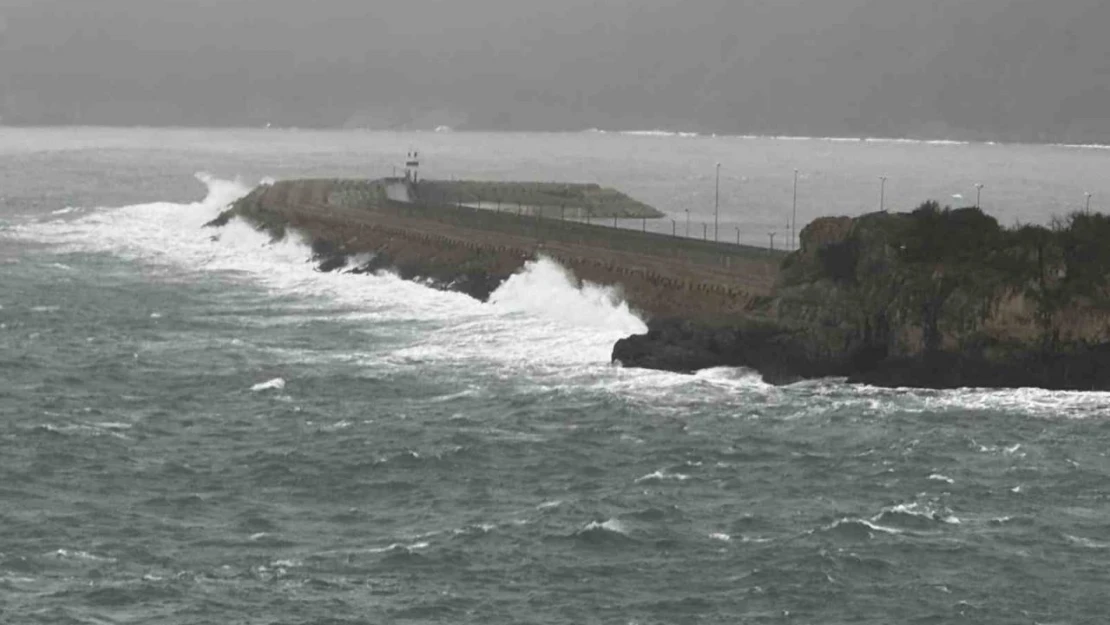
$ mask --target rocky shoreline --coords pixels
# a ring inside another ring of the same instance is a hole
[[[801,250],[786,259],[772,296],[747,318],[709,325],[678,319],[650,320],[648,334],[618,340],[612,358],[625,366],[688,372],[710,367],[746,367],[758,371],[768,383],[782,384],[810,378],[842,377],[851,382],[886,387],[950,388],[971,387],[1004,388],[1031,387],[1062,390],[1110,390],[1110,251],[1103,245],[1110,233],[1110,217],[1078,213],[1050,228],[1031,226],[1006,230],[977,209],[947,210],[929,202],[910,214],[877,213],[856,218],[821,218],[803,229]]]
[[[716,367],[743,367],[755,370],[769,383],[786,384],[805,379],[832,377],[883,387],[1034,387],[1075,390],[1110,390],[1110,247],[1110,217],[1076,213],[1048,228],[1034,226],[1006,229],[975,208],[950,210],[929,202],[913,212],[816,219],[802,230],[799,250],[780,260],[752,258],[747,250],[711,247],[669,250],[661,256],[656,239],[635,240],[637,233],[594,234],[594,228],[556,224],[498,214],[496,223],[480,212],[426,207],[420,212],[379,199],[362,208],[329,205],[335,186],[325,181],[286,182],[250,194],[209,225],[217,228],[236,216],[280,239],[289,228],[299,231],[312,246],[313,260],[321,271],[373,272],[387,269],[435,288],[458,291],[484,301],[528,260],[545,254],[568,268],[578,279],[621,286],[631,307],[646,317],[649,333],[623,338],[613,346],[612,359],[623,366],[687,372]],[[626,250],[613,250],[610,236],[624,237]]]
[[[766,383],[780,385],[821,378],[844,378],[849,382],[889,388],[1017,388],[1034,387],[1055,390],[1110,391],[1110,345],[1103,344],[1065,353],[1023,352],[1003,361],[993,360],[979,355],[946,351],[891,358],[880,350],[863,349],[850,353],[816,356],[808,352],[808,345],[794,332],[771,325],[723,328],[705,326],[677,320],[656,320],[648,323],[649,333],[621,338],[614,346],[611,358],[622,366],[688,373],[714,367],[744,367],[758,372]]]

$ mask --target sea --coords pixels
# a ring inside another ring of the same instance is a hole
[[[594,182],[619,188],[669,214],[650,226],[685,236],[687,209],[697,237],[712,223],[768,245],[817,216],[911,209],[925,199],[981,207],[1004,224],[1044,223],[1110,199],[1110,150],[1096,146],[1019,145],[853,139],[691,136],[665,132],[518,134],[212,129],[0,128],[0,623],[11,624],[652,624],[1084,624],[1110,621],[1110,395],[1026,389],[884,390],[833,379],[770,387],[751,371],[719,368],[690,375],[620,368],[609,363],[613,341],[646,328],[612,285],[577,284],[556,262],[537,258],[501,286],[487,303],[382,274],[320,273],[297,238],[274,242],[239,221],[217,231],[201,226],[260,181],[297,177],[381,177],[401,167],[408,150],[418,150],[426,177]]]

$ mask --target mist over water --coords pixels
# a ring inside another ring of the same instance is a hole
[[[0,509],[0,620],[7,622],[483,623],[1096,622],[1106,613],[1110,536],[1106,526],[1110,395],[1069,392],[879,389],[822,380],[772,388],[748,370],[716,369],[690,376],[615,368],[608,363],[612,342],[645,326],[610,285],[578,285],[555,263],[540,258],[504,284],[487,304],[383,275],[319,273],[296,237],[276,243],[238,221],[218,230],[199,227],[264,176],[294,175],[299,160],[306,175],[357,170],[363,163],[342,144],[299,151],[211,133],[212,147],[52,147],[48,131],[38,151],[0,143],[8,178],[0,224]],[[599,166],[635,180],[643,163],[605,162]],[[573,140],[555,136],[555,152]]]

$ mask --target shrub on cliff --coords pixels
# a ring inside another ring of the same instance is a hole
[[[957,263],[980,262],[1002,243],[1003,232],[996,219],[985,214],[979,209],[974,207],[957,209],[941,208],[937,202],[930,200],[911,213],[912,223],[899,234],[898,241],[903,259],[909,262],[944,263]]]

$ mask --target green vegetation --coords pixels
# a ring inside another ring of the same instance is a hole
[[[516,210],[519,205],[524,213],[557,217],[565,213],[566,217],[619,218],[663,218],[663,213],[614,189],[601,187],[596,184],[549,183],[531,182],[450,181],[424,180],[415,187],[419,200],[442,204],[481,205],[492,208],[499,205],[506,211]]]
[[[916,327],[920,337],[916,349],[931,353],[956,345],[962,350],[986,348],[1000,341],[1038,341],[1040,350],[1055,351],[1064,343],[1079,344],[1104,337],[1110,329],[1097,326],[1110,312],[1110,216],[1076,213],[1045,226],[1026,225],[1007,229],[977,208],[942,208],[935,202],[927,202],[909,214],[872,213],[849,221],[819,220],[803,231],[803,249],[785,262],[779,285],[806,301],[820,293],[829,311],[831,298],[853,303],[837,310],[848,310],[865,341],[890,341],[891,336]],[[800,309],[811,311],[814,307],[804,303]]]

